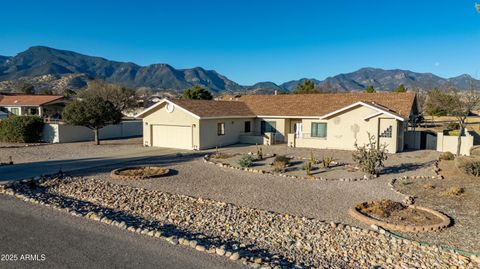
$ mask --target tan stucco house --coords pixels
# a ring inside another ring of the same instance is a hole
[[[63,96],[53,95],[25,95],[21,94],[1,95],[0,93],[0,110],[7,114],[20,116],[33,115],[46,118],[49,117],[53,118],[56,117],[60,117],[64,107],[65,107],[66,101]]]
[[[144,146],[151,146],[198,150],[224,146],[237,143],[263,144],[284,143],[293,147],[304,147],[353,150],[355,143],[362,144],[366,143],[368,138],[367,133],[374,135],[380,144],[386,143],[390,153],[404,151],[404,137],[410,120],[414,118],[418,113],[415,93],[336,93],[334,94],[285,95],[252,95],[237,97],[229,101],[179,100],[170,100],[164,99],[140,113],[136,116],[143,119]]]

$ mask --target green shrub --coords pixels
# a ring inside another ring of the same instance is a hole
[[[253,158],[252,156],[247,154],[247,155],[242,156],[240,160],[239,161],[239,165],[242,167],[251,167],[253,164]]]
[[[40,140],[43,128],[43,120],[36,116],[12,116],[7,119],[0,121],[0,141],[4,142],[21,143],[28,143],[37,142]]]
[[[454,160],[455,158],[455,157],[453,153],[446,151],[448,152],[442,152],[439,157],[439,160]]]
[[[456,161],[456,165],[458,169],[465,173],[473,176],[478,177],[480,176],[480,157],[474,156],[469,156],[471,157],[465,156],[460,156],[462,157],[457,157]]]

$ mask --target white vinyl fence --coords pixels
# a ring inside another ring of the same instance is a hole
[[[92,141],[94,138],[93,130],[82,126],[77,126],[55,123],[46,123],[43,128],[42,140],[49,143],[64,143],[71,142]],[[99,130],[99,135],[100,139],[128,138],[129,137],[138,137],[143,136],[142,121],[123,121],[119,124],[115,125],[109,125]]]

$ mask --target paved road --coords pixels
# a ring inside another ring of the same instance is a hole
[[[12,262],[0,261],[0,268],[170,268],[174,269],[203,268],[207,269],[226,268],[247,268],[239,263],[233,262],[223,258],[196,251],[185,247],[172,245],[162,240],[131,233],[114,227],[77,217],[45,207],[24,202],[12,197],[0,194],[0,255],[16,253],[18,258],[23,254],[38,254],[39,259],[45,254],[45,261],[21,261]]]
[[[22,163],[0,167],[0,183],[13,180],[17,180],[34,177],[40,175],[53,174],[59,171],[60,169],[65,172],[69,172],[98,167],[110,166],[116,164],[140,160],[165,155],[178,153],[179,149],[153,148],[144,148],[136,151],[132,150],[121,152],[116,152],[105,155],[101,155],[78,159],[56,160],[51,160],[38,162]]]

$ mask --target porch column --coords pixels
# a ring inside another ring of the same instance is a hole
[[[38,108],[38,113],[39,117],[41,117],[42,119],[43,115],[43,108],[44,107],[40,106]]]

